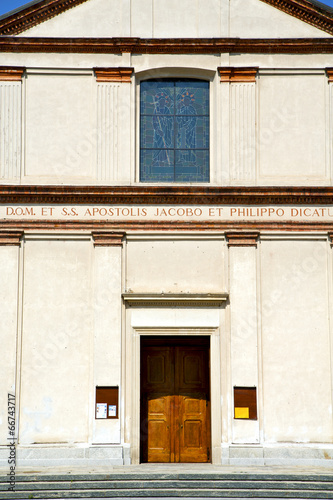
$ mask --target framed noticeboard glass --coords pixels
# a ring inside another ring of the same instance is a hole
[[[100,387],[96,386],[96,395],[95,418],[98,419],[119,419],[119,406],[118,402],[119,398],[119,387],[105,387],[107,386]]]
[[[234,419],[240,419],[257,420],[257,406],[256,387],[234,387]]]

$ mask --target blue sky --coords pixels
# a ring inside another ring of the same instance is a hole
[[[2,15],[23,5],[30,2],[27,1],[29,0],[0,0],[0,15]],[[321,2],[333,7],[333,0],[320,0]]]

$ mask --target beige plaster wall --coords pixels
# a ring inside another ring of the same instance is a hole
[[[92,335],[91,292],[91,271],[90,267],[91,245],[90,241],[72,241],[42,240],[40,241],[27,241],[25,249],[24,274],[24,285],[21,386],[20,423],[20,444],[49,443],[87,442],[89,438],[89,424],[94,403],[90,400]]]
[[[93,256],[94,264],[94,303],[93,307],[94,315],[94,338],[93,383],[94,387],[99,386],[119,386],[121,398],[122,394],[121,365],[122,340],[121,336],[122,326],[121,322],[122,310],[121,304],[122,280],[121,246],[95,247]],[[118,419],[96,419],[92,415],[92,437],[93,443],[120,443],[121,439],[120,430],[120,425],[124,409],[119,400]]]
[[[95,55],[54,55],[54,60],[47,54],[28,54],[24,60],[21,54],[8,55],[2,54],[3,64],[31,64],[21,84],[5,85],[6,98],[2,107],[3,116],[8,116],[8,123],[0,135],[1,151],[1,183],[45,184],[86,184],[131,185],[139,182],[140,157],[139,150],[139,88],[141,79],[169,77],[200,78],[210,81],[210,185],[332,185],[332,93],[324,67],[333,67],[332,57],[328,55],[311,56],[307,55],[253,55],[225,56],[213,55]],[[259,72],[255,83],[220,83],[218,66],[259,66]],[[132,83],[97,83],[92,68],[96,66],[134,66]],[[10,102],[16,103],[15,113],[8,114]],[[13,140],[8,142],[8,129]]]
[[[314,27],[259,0],[230,0],[230,32],[229,36],[233,37],[256,38],[262,38],[315,37],[329,36],[328,34]]]
[[[328,160],[327,154],[329,143],[326,134],[328,127],[326,111],[329,105],[328,96],[328,81],[325,74],[299,74],[291,72],[287,72],[283,74],[260,74],[258,82],[259,102],[258,153],[258,173],[259,183],[278,185],[284,185],[318,183],[329,183]]]
[[[130,36],[141,37],[250,37],[312,37],[329,36],[324,32],[305,23],[281,11],[258,0],[208,0],[204,2],[200,0],[184,0],[180,3],[175,0],[170,0],[166,3],[161,0],[135,0],[131,2],[127,0],[90,0],[59,15],[54,18],[24,32],[21,36],[82,37],[126,37]]]
[[[22,36],[89,37],[130,36],[129,28],[130,10],[130,2],[126,0],[90,0],[69,10],[33,28],[26,30]]]
[[[224,282],[223,265],[224,256],[223,241],[182,239],[170,240],[156,240],[149,241],[130,241],[127,248],[127,263],[126,290],[130,292],[143,293],[215,293],[224,291]]]
[[[332,442],[332,401],[329,318],[329,282],[328,255],[325,241],[273,241],[262,241],[261,248],[261,292],[262,355],[263,429],[265,442]]]
[[[37,74],[27,74],[25,89],[25,138],[24,173],[28,181],[32,182],[36,181],[40,183],[43,178],[46,184],[49,180],[60,183],[64,182],[69,183],[73,176],[77,181],[91,179],[96,147],[96,131],[93,120],[93,110],[94,98],[92,83],[92,70],[86,74],[62,74],[56,71]]]
[[[1,350],[0,377],[0,445],[8,445],[8,411],[7,407],[8,397],[8,393],[15,394],[17,389],[16,382],[16,361],[17,347],[18,309],[18,289],[19,267],[19,248],[16,246],[0,246],[0,307],[1,321],[0,328]]]
[[[16,368],[16,334],[19,315],[19,247],[0,247],[0,272],[4,279],[0,292],[3,322],[1,333],[5,341],[5,363],[1,364],[0,382],[3,394],[0,411],[1,443],[6,444],[7,430],[5,423],[7,391],[14,387],[16,371],[22,380],[19,404],[19,441],[21,445],[74,443],[115,444],[124,441],[137,447],[138,438],[131,428],[133,404],[139,406],[137,389],[138,381],[138,351],[134,344],[141,334],[203,334],[215,335],[211,367],[212,375],[224,382],[214,388],[214,447],[219,446],[222,417],[224,444],[250,445],[254,443],[266,446],[284,443],[333,443],[331,354],[332,252],[325,236],[274,236],[262,234],[258,247],[227,248],[223,238],[178,235],[145,237],[131,234],[125,247],[93,247],[88,236],[55,238],[27,235],[24,244],[22,342],[22,359]],[[230,292],[230,302],[221,308],[202,307],[128,308],[122,317],[121,293],[125,286],[128,291],[151,293],[187,293]],[[94,420],[94,385],[120,385],[120,421],[99,422]],[[232,390],[234,385],[258,386],[258,421],[233,421]],[[124,286],[122,272],[127,275]]]

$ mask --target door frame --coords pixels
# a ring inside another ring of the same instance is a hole
[[[175,336],[144,336],[140,335],[140,357],[146,350],[155,349],[173,348],[173,355],[172,359],[175,371],[174,376],[174,384],[179,383],[179,375],[177,370],[180,368],[181,364],[177,364],[181,359],[176,356],[177,348],[189,350],[191,353],[193,348],[196,350],[205,351],[205,363],[203,371],[203,378],[205,389],[201,388],[193,388],[192,393],[205,392],[206,398],[208,397],[205,404],[206,410],[205,422],[207,437],[204,448],[206,460],[188,460],[183,463],[211,463],[211,423],[210,380],[211,376],[210,369],[210,336],[183,336],[179,335]],[[169,425],[173,433],[173,438],[175,447],[173,447],[170,441],[170,460],[173,453],[179,460],[181,452],[181,443],[175,436],[180,440],[180,432],[176,431],[170,420]],[[140,382],[140,411],[141,417],[146,416],[147,407],[143,415],[142,399],[144,387],[143,386],[142,360],[141,359]],[[143,460],[143,455],[145,450],[148,452],[140,434],[140,462],[149,464],[148,460]],[[180,426],[180,421],[181,415],[177,415],[173,414],[173,417],[177,416],[177,420]],[[162,463],[182,463],[182,461],[168,462],[159,462]],[[165,390],[161,389],[161,396],[165,395]],[[140,427],[142,433],[142,419]],[[175,392],[174,395],[182,395]],[[148,440],[144,440],[148,446]],[[155,388],[154,392],[159,389]],[[170,397],[173,394],[169,393]],[[186,454],[185,450],[182,451]],[[178,402],[177,407],[179,408]]]
[[[183,327],[130,327],[132,333],[127,336],[126,349],[126,364],[124,372],[126,382],[125,387],[125,443],[131,447],[131,464],[140,464],[140,356],[141,336],[186,336],[197,337],[210,336],[210,385],[211,407],[211,464],[221,464],[222,421],[221,414],[221,376],[220,333],[219,328],[213,327],[203,327],[199,328]],[[211,375],[220,373],[220,377]]]

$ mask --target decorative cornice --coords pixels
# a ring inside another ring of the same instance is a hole
[[[21,81],[25,68],[23,67],[18,67],[0,66],[0,81]]]
[[[301,54],[333,53],[333,38],[328,38],[251,39],[233,38],[210,38],[206,39],[192,38],[176,38],[155,39],[133,38],[57,38],[0,36],[0,52],[43,53],[96,53],[119,54],[123,53],[144,54],[210,54],[235,53]]]
[[[251,83],[256,81],[256,76],[258,72],[259,68],[257,67],[219,67],[218,70],[220,74],[220,81],[223,82]]]
[[[329,83],[332,83],[333,81],[333,68],[326,68],[326,75],[327,73]]]
[[[243,232],[227,232],[226,235],[228,247],[251,246],[252,246],[256,247],[259,236],[259,232],[247,232],[241,231]]]
[[[24,9],[21,9],[9,16],[7,16],[0,20],[0,35],[17,35],[29,29],[62,13],[87,1],[88,0],[44,0],[36,4],[31,5]]]
[[[126,187],[88,186],[47,186],[1,185],[0,190],[0,204],[38,204],[42,203],[51,204],[73,204],[152,205],[170,204],[181,205],[220,205],[284,205],[298,204],[307,205],[326,205],[333,204],[333,187],[237,187],[173,186],[146,186],[142,185]]]
[[[20,246],[21,239],[23,235],[23,231],[4,231],[0,230],[0,246]]]
[[[93,68],[95,73],[97,82],[126,82],[131,83],[131,76],[134,70],[134,68],[117,67],[119,68]]]
[[[73,221],[67,222],[63,220],[4,220],[0,221],[0,230],[16,230],[25,231],[29,230],[64,231],[86,231],[90,232],[97,231],[123,232],[136,231],[160,232],[165,231],[171,232],[180,231],[200,232],[215,231],[220,232],[241,231],[260,232],[264,231],[303,232],[333,232],[333,222],[299,221],[290,220],[284,221],[213,221],[209,220],[197,221],[170,221],[166,222],[156,221],[137,221],[133,220],[123,221],[112,221],[107,222],[99,220],[93,221]]]
[[[328,33],[333,34],[333,15],[329,11],[319,7],[307,0],[260,0],[300,20]]]
[[[101,246],[119,246],[121,247],[123,243],[123,239],[126,233],[122,232],[97,231],[93,231],[92,234],[94,242],[94,247]]]
[[[226,303],[228,299],[228,293],[216,294],[171,294],[145,294],[125,293],[121,295],[126,304],[132,307],[199,307],[197,306],[206,307],[219,307]]]

